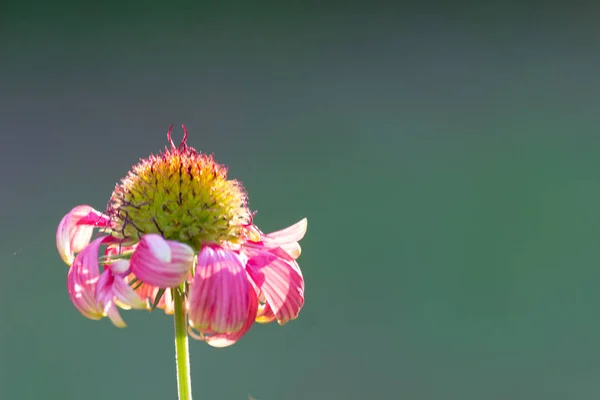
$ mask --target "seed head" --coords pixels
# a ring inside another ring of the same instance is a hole
[[[153,233],[162,235],[166,240],[174,240],[185,243],[196,249],[200,248],[203,243],[218,243],[223,242],[238,243],[243,240],[244,228],[251,220],[251,215],[246,205],[247,196],[241,184],[235,180],[227,180],[227,168],[214,160],[213,156],[201,153],[186,144],[187,130],[183,124],[184,136],[180,144],[176,147],[171,138],[171,126],[166,134],[171,145],[160,153],[141,160],[116,186],[109,202],[107,213],[110,217],[113,236],[120,237],[124,242],[137,241],[145,234]]]

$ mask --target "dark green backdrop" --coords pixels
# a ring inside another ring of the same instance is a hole
[[[592,399],[600,398],[600,352],[598,240],[600,235],[600,65],[597,14],[591,7],[539,8],[513,4],[470,6],[299,5],[250,7],[242,4],[179,7],[141,2],[134,4],[37,4],[22,2],[0,8],[0,260],[0,399],[176,399],[171,319],[159,313],[124,312],[128,329],[115,329],[108,320],[90,321],[79,315],[70,302],[65,287],[67,269],[55,250],[55,231],[58,220],[76,204],[89,204],[102,210],[115,184],[138,159],[164,147],[169,124],[188,124],[191,146],[216,155],[248,189],[252,208],[259,211],[255,220],[264,231],[276,230],[308,216],[309,227],[300,261],[306,281],[306,304],[299,319],[283,327],[258,325],[231,349],[213,349],[200,342],[191,342],[193,385],[195,399],[381,399],[437,400]]]

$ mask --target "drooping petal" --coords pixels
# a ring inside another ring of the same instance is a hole
[[[158,287],[143,283],[139,284],[137,283],[133,286],[136,287],[135,291],[141,299],[143,299],[146,305],[146,309],[153,310],[156,297],[161,289]],[[166,314],[174,314],[174,305],[171,290],[165,290],[156,307],[164,310]]]
[[[281,230],[266,234],[262,235],[261,239],[264,245],[268,248],[275,247],[300,241],[304,236],[306,232],[307,228],[307,219],[305,218],[300,221],[288,227]]]
[[[74,208],[62,218],[58,226],[56,237],[57,248],[64,262],[70,265],[72,264],[76,253],[81,251],[89,244],[94,227],[106,227],[109,223],[109,217],[99,212],[87,205],[81,205]]]
[[[190,285],[188,318],[191,326],[202,333],[207,332],[219,334],[232,334],[242,330],[247,322],[252,296],[257,297],[252,289],[242,261],[235,252],[216,246],[205,245],[200,252],[194,278]]]
[[[172,290],[166,290],[163,295],[158,304],[157,307],[163,309],[166,314],[173,314],[174,312],[174,301],[172,293]],[[187,311],[187,301],[185,307],[186,313]]]
[[[269,305],[276,317],[279,324],[282,325],[291,320],[296,318],[304,303],[304,281],[302,276],[299,272],[299,268],[295,262],[278,257],[273,253],[254,249],[246,265],[246,269],[251,278],[264,296],[267,304]]]
[[[267,250],[273,252],[280,257],[287,260],[295,260],[301,255],[301,247],[298,242],[305,235],[307,228],[307,219],[305,218],[295,224],[282,230],[266,234],[263,233],[254,225],[246,227],[246,235],[248,239],[244,246],[251,248]]]
[[[96,285],[99,279],[98,260],[98,252],[101,244],[105,237],[101,237],[93,241],[76,256],[68,273],[67,280],[67,286],[69,295],[74,305],[82,315],[88,318],[96,320],[103,317],[103,309],[98,304],[96,300]]]
[[[245,231],[247,238],[251,241],[256,242],[260,242],[262,234],[263,235],[264,235],[256,226],[252,224],[249,224],[245,226]]]
[[[110,319],[114,326],[121,328],[125,328],[126,324],[122,318],[114,301],[108,300],[105,305],[103,311],[106,316]]]
[[[115,299],[115,303],[124,309],[145,309],[146,304],[126,281],[125,277],[129,274],[129,261],[125,260],[120,260],[109,265],[107,269],[108,269],[113,277],[111,291],[113,294]]]
[[[112,287],[112,291],[114,295],[116,303],[122,308],[126,309],[130,308],[137,309],[142,309],[146,308],[146,304],[128,284],[124,280],[119,278],[115,278]]]
[[[267,250],[272,253],[281,258],[292,261],[297,259],[301,253],[301,246],[296,242],[291,243],[283,244],[281,246],[273,248]]]
[[[267,303],[264,295],[251,279],[250,280],[254,290],[257,295],[258,303],[257,311],[256,315],[255,322],[263,324],[267,324],[277,319],[271,308],[269,304]]]
[[[95,300],[99,308],[102,310],[103,316],[107,316],[116,327],[123,328],[127,326],[121,317],[114,301],[114,295],[111,290],[114,278],[109,269],[106,269],[100,276],[97,283]]]
[[[97,227],[108,227],[110,224],[110,217],[90,207],[91,208],[90,212],[78,221],[76,225],[87,225]]]
[[[101,275],[98,281],[96,289],[96,301],[103,310],[104,314],[109,317],[115,326],[120,327],[125,327],[126,325],[120,315],[116,305],[124,309],[128,309],[132,308],[141,309],[145,308],[146,304],[126,282],[124,277],[128,272],[128,261],[124,260],[120,260],[108,266]]]
[[[125,259],[121,259],[106,265],[106,268],[111,270],[114,276],[115,275],[120,275],[124,276],[128,275],[128,274],[130,270],[129,266],[130,262]]]
[[[132,254],[138,244],[132,245],[123,245],[119,242],[113,243],[107,245],[106,249],[104,254],[105,258],[109,258],[125,254]]]
[[[161,236],[156,234],[145,234],[131,256],[131,270],[136,277],[143,282],[156,287],[163,288],[175,287],[184,282],[187,278],[194,263],[195,255],[194,250],[188,245],[174,241],[166,240]]]
[[[203,340],[212,347],[221,348],[230,346],[234,344],[249,331],[255,321],[257,313],[258,302],[256,296],[251,296],[249,306],[247,318],[245,323],[239,331],[231,333],[212,334],[204,336]]]
[[[268,303],[263,303],[265,304],[259,304],[257,314],[255,319],[257,323],[266,324],[272,322],[276,319],[276,317]]]

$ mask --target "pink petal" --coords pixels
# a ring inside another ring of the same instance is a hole
[[[173,314],[174,312],[174,302],[172,294],[172,290],[166,290],[163,295],[158,304],[157,307],[163,309],[165,312],[165,314]],[[185,307],[187,313],[187,301]]]
[[[264,235],[255,225],[251,224],[245,226],[245,230],[247,237],[250,241],[256,242],[260,242],[262,234],[263,235]]]
[[[197,336],[193,331],[190,330],[190,336],[196,339],[203,340],[212,347],[221,348],[230,346],[234,344],[249,331],[253,324],[257,314],[258,302],[256,296],[250,296],[250,299],[248,313],[246,321],[239,331],[231,333],[222,333],[206,335],[202,334]]]
[[[118,255],[126,253],[130,253],[134,251],[137,244],[132,246],[128,246],[122,245],[119,243],[113,243],[115,244],[110,244],[106,247],[105,252],[105,257],[109,257]]]
[[[112,287],[112,292],[114,295],[115,301],[121,308],[146,309],[146,304],[130,286],[121,278],[115,278]]]
[[[78,221],[76,225],[88,225],[96,227],[110,227],[110,217],[97,211],[92,209],[89,213]]]
[[[130,308],[139,309],[145,309],[146,304],[128,283],[125,278],[129,271],[129,262],[126,260],[120,260],[109,265],[107,269],[113,277],[111,291],[114,296],[116,303],[122,308],[126,309]]]
[[[301,252],[301,246],[296,242],[291,243],[283,244],[278,247],[270,249],[269,251],[283,259],[290,260],[290,261],[295,260],[300,256]]]
[[[67,286],[69,295],[74,305],[85,317],[96,320],[103,317],[103,309],[97,304],[96,297],[96,285],[99,279],[98,262],[98,253],[100,245],[105,237],[101,237],[93,241],[76,256],[70,269],[67,278]]]
[[[103,316],[108,316],[112,323],[117,327],[124,328],[126,325],[121,316],[114,302],[114,296],[111,289],[114,277],[107,268],[100,276],[96,288],[96,296],[95,300],[102,311]]]
[[[255,321],[258,323],[265,324],[269,323],[275,320],[277,318],[276,317],[268,303],[264,303],[266,304],[261,304],[259,305]]]
[[[106,265],[106,268],[109,268],[114,275],[121,275],[125,276],[127,275],[130,268],[129,267],[129,261],[124,259],[122,259]]]
[[[147,284],[161,288],[175,287],[187,280],[190,271],[194,264],[195,254],[193,249],[188,245],[174,241],[166,240],[159,235],[155,234],[145,234],[142,238],[132,255],[130,262],[131,270],[136,277],[141,281]]]
[[[156,297],[161,289],[155,286],[150,285],[143,283],[139,285],[136,283],[137,288],[135,290],[138,296],[145,301],[146,307],[150,311],[153,307]],[[156,306],[156,307],[164,310],[166,314],[173,314],[174,310],[174,305],[171,290],[166,290]]]
[[[270,252],[255,250],[255,254],[249,258],[246,269],[251,278],[264,296],[268,304],[277,318],[278,323],[282,325],[298,316],[300,310],[304,303],[304,282],[302,276],[299,272],[299,268],[295,262],[283,259]]]
[[[250,281],[257,296],[258,302],[258,306],[256,315],[255,322],[263,324],[267,324],[275,320],[276,317],[271,308],[269,304],[265,302],[266,300],[264,294],[262,294],[260,290],[254,283],[251,278]]]
[[[125,328],[126,324],[122,318],[115,304],[112,300],[106,302],[103,312],[110,319],[114,326],[121,328]]]
[[[119,313],[117,305],[124,309],[136,308],[141,309],[145,308],[146,304],[127,283],[123,275],[128,269],[126,265],[127,261],[123,260],[109,265],[101,275],[96,286],[96,302],[103,310],[104,315],[108,316],[116,327],[125,327],[126,325]],[[122,269],[123,273],[119,274]]]
[[[306,232],[307,228],[307,219],[305,218],[293,225],[278,231],[263,235],[261,239],[265,247],[278,247],[282,245],[300,241],[304,236]]]
[[[87,205],[81,205],[74,208],[66,215],[62,219],[59,224],[56,235],[57,248],[64,262],[71,266],[74,259],[74,255],[85,248],[89,244],[94,227],[101,227],[108,226],[109,222],[109,217],[95,210],[91,207]]]
[[[249,303],[255,294],[252,289],[242,262],[235,252],[216,246],[205,245],[199,254],[196,272],[190,287],[188,318],[191,326],[201,332],[227,333],[229,334],[237,332],[244,327],[248,319]]]

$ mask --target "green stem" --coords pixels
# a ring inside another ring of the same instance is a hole
[[[192,400],[189,355],[187,323],[185,309],[185,300],[179,288],[173,288],[174,312],[175,340],[176,366],[177,371],[178,397],[179,400]]]

